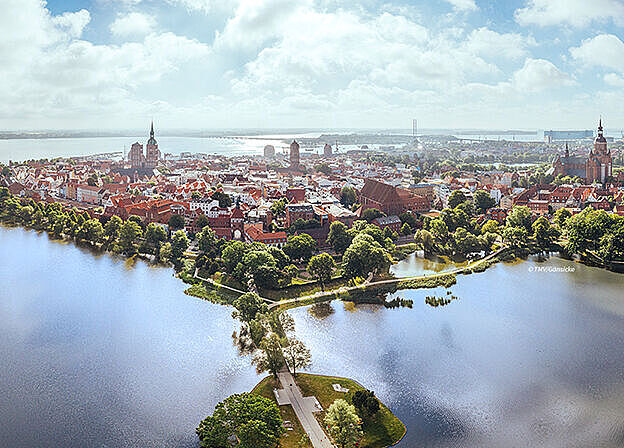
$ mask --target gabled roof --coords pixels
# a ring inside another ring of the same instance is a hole
[[[396,187],[373,179],[367,178],[363,187],[360,193],[361,196],[369,198],[381,204],[399,202],[400,200]]]

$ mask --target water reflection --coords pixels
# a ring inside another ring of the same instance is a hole
[[[456,268],[465,266],[469,263],[468,261],[456,262],[447,257],[437,256],[430,256],[424,259],[422,251],[418,251],[409,255],[406,259],[402,260],[390,268],[391,273],[398,277],[402,277],[415,276],[448,271]]]
[[[399,292],[392,296],[414,300],[414,309],[389,309],[371,305],[356,306],[347,311],[340,302],[334,302],[335,313],[320,321],[303,309],[292,310],[298,332],[312,349],[314,371],[352,377],[375,391],[410,428],[401,446],[472,447],[559,447],[580,446],[621,447],[624,433],[624,300],[624,276],[553,257],[539,262],[534,259],[521,263],[494,266],[485,273],[458,277],[458,284],[448,289],[461,298],[450,306],[436,310],[423,302],[427,295],[444,296],[446,288]],[[558,268],[574,267],[574,272],[530,272],[536,266]]]
[[[231,334],[239,325],[229,316],[232,310],[183,295],[183,286],[170,269],[154,268],[141,261],[127,263],[122,259],[105,255],[94,257],[92,250],[50,241],[46,235],[18,229],[0,228],[0,357],[2,364],[0,375],[0,447],[197,447],[194,427],[213,409],[216,403],[231,394],[249,390],[259,379],[248,357],[240,357],[231,341]]]

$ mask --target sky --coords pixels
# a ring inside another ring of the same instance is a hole
[[[143,129],[152,118],[164,129],[283,128],[410,128],[413,117],[421,128],[535,129],[594,129],[601,115],[607,128],[624,128],[624,0],[139,0],[0,0],[0,130],[83,129]]]

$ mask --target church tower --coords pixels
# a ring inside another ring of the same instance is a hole
[[[594,141],[594,144],[586,163],[586,182],[591,183],[596,181],[603,183],[610,177],[612,176],[612,157],[603,131],[602,120],[600,119],[597,136]]]
[[[154,125],[152,120],[151,126],[150,137],[147,142],[146,147],[146,166],[149,168],[155,168],[157,164],[160,159],[160,152],[158,148],[158,144],[154,136]]]
[[[290,146],[290,168],[293,169],[299,169],[300,167],[300,145],[294,139]]]

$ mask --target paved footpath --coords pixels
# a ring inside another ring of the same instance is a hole
[[[289,371],[285,370],[278,374],[279,379],[282,389],[275,391],[279,405],[291,405],[305,432],[307,433],[314,448],[335,448],[321,427],[313,413],[323,410],[315,397],[303,397],[300,388],[297,386],[293,377]]]

